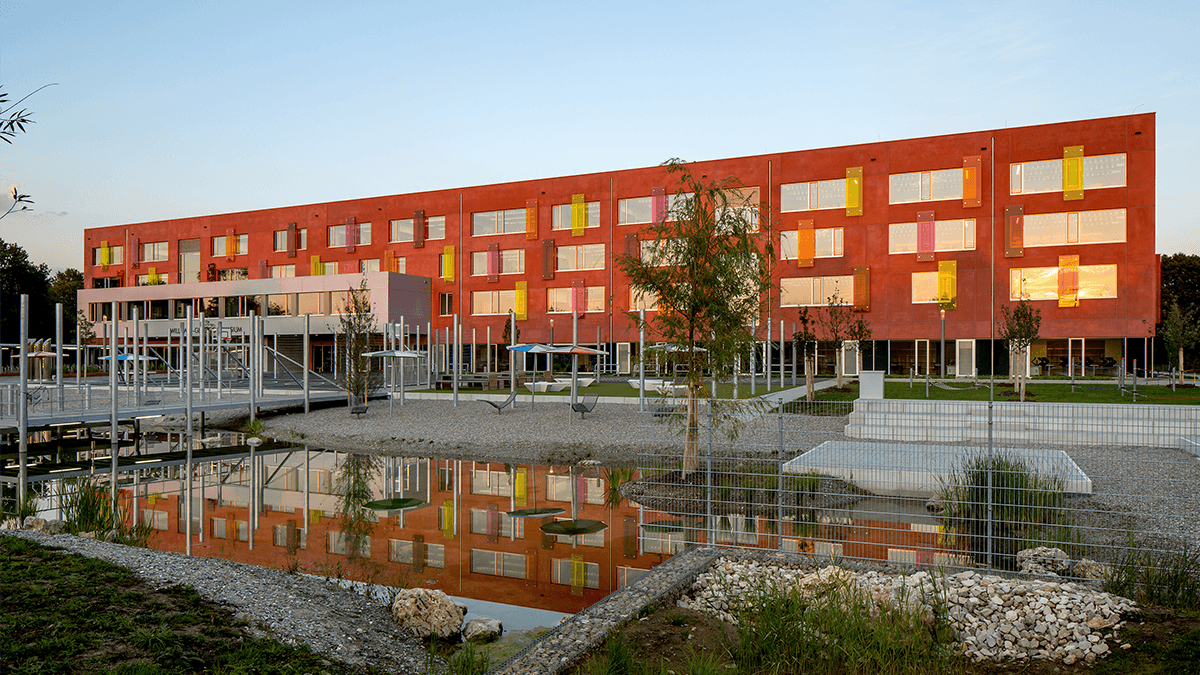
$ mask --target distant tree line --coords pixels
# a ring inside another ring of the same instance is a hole
[[[69,343],[74,341],[76,329],[76,292],[83,288],[83,274],[73,267],[53,274],[47,265],[32,262],[27,252],[20,246],[0,239],[0,343],[15,343],[19,341],[20,318],[20,295],[29,295],[29,339],[55,338],[54,305],[60,302],[64,305],[64,340]]]

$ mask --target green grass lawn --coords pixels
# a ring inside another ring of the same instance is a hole
[[[227,610],[201,598],[191,587],[179,586],[155,591],[143,583],[130,571],[101,560],[72,555],[18,537],[0,536],[0,636],[0,671],[10,675],[41,673],[119,673],[123,675],[155,675],[186,672],[281,674],[322,673],[351,674],[365,671],[316,655],[307,649],[249,636],[244,626]]]
[[[1042,383],[1034,381],[1026,385],[1027,401],[1044,402],[1100,403],[1115,404],[1133,404],[1133,397],[1127,394],[1123,397],[1114,384],[1090,383],[1079,383],[1073,393],[1071,384],[1053,383]],[[1139,386],[1137,404],[1166,404],[1193,405],[1200,404],[1200,387],[1179,387],[1172,393],[1170,386]],[[988,401],[989,395],[987,387],[952,391],[930,386],[928,392],[928,400]],[[911,387],[907,381],[886,381],[885,386],[885,397],[891,399],[926,399],[926,388],[923,381],[915,381]],[[858,396],[858,383],[849,385],[850,392],[821,391],[817,393],[817,400],[855,400]],[[997,380],[995,401],[1018,401],[1011,384],[1004,380]],[[968,381],[948,383],[954,387],[968,387]]]

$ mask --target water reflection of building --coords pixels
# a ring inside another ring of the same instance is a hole
[[[781,537],[773,519],[732,515],[714,517],[707,529],[701,520],[684,527],[681,520],[623,500],[614,510],[604,505],[608,486],[603,469],[589,468],[579,476],[566,467],[518,465],[425,458],[388,457],[372,484],[377,497],[419,499],[419,507],[380,513],[370,536],[360,542],[357,556],[348,555],[339,517],[338,473],[345,454],[300,449],[246,460],[206,466],[203,496],[193,507],[194,553],[273,567],[299,566],[303,570],[389,584],[438,588],[451,594],[561,612],[576,612],[641,575],[692,540],[726,545],[781,550],[825,558],[848,557],[920,564],[958,563],[934,521],[877,504],[864,509],[817,513],[811,522],[785,521]],[[142,481],[138,485],[141,520],[159,530],[153,547],[181,551],[186,544],[177,476]],[[610,527],[597,533],[572,537],[544,534],[539,528],[543,523],[572,517],[572,491],[577,518],[604,521]],[[509,512],[536,508],[560,509],[561,513],[545,518],[514,518]]]

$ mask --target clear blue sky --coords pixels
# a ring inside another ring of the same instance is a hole
[[[1021,3],[778,2],[431,3],[175,2],[0,0],[0,81],[13,99],[49,82],[59,83],[26,101],[37,122],[11,146],[0,147],[0,188],[16,184],[36,201],[35,210],[0,220],[0,238],[18,243],[54,268],[82,265],[82,228],[651,165],[672,157],[698,160],[1155,111],[1157,115],[1157,251],[1200,253],[1200,3],[1025,2]]]

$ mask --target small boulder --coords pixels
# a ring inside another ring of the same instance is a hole
[[[1070,558],[1064,550],[1052,547],[1039,547],[1031,549],[1025,549],[1018,552],[1017,557],[1019,570],[1026,573],[1044,575],[1051,574],[1058,575],[1067,571],[1070,566]]]
[[[487,618],[477,618],[471,620],[466,623],[462,631],[464,639],[470,642],[483,643],[493,642],[501,637],[503,633],[503,626],[501,621],[497,619]]]
[[[1103,580],[1112,575],[1112,569],[1110,565],[1085,558],[1083,558],[1076,562],[1072,570],[1072,575],[1084,579]]]
[[[418,638],[435,637],[445,639],[458,635],[461,631],[464,613],[461,608],[457,605],[442,591],[421,588],[400,590],[397,594],[392,606],[393,617],[402,627],[411,630]]]
[[[45,532],[46,528],[46,520],[42,518],[34,516],[27,516],[23,523],[23,529],[39,532]]]

